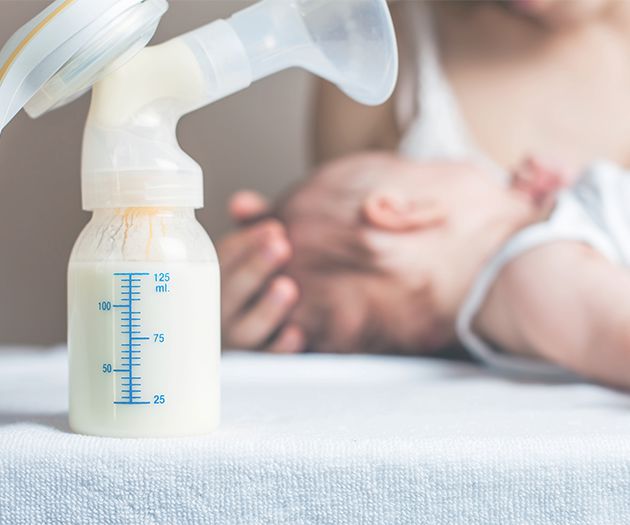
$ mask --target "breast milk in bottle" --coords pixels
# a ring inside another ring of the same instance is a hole
[[[75,432],[95,435],[125,437],[192,435],[208,432],[217,426],[219,419],[219,360],[220,356],[219,271],[216,254],[210,240],[190,208],[138,208],[96,209],[92,219],[80,236],[72,253],[68,275],[69,285],[70,425]]]

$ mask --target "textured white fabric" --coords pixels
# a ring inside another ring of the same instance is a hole
[[[406,32],[409,44],[413,49],[406,50],[409,61],[402,69],[397,101],[398,117],[400,124],[408,130],[400,143],[400,151],[410,157],[418,159],[445,158],[468,158],[477,154],[461,116],[456,99],[442,70],[430,7],[423,2],[408,2],[403,5],[406,12]]]
[[[224,360],[224,422],[219,431],[207,437],[171,440],[126,440],[98,438],[69,434],[66,422],[66,356],[62,350],[18,353],[0,350],[0,523],[5,524],[282,524],[408,524],[453,525],[498,524],[611,525],[628,523],[630,512],[630,400],[626,395],[587,384],[517,382],[493,375],[470,364],[415,358],[304,355],[292,357],[229,353]]]
[[[488,365],[504,372],[524,372],[546,376],[567,375],[559,368],[538,360],[519,357],[498,351],[475,333],[473,329],[474,320],[493,284],[505,266],[520,255],[541,245],[561,241],[575,241],[585,243],[614,263],[630,266],[630,173],[611,163],[599,162],[590,167],[574,185],[559,193],[555,208],[548,220],[518,231],[488,262],[479,274],[458,314],[456,326],[459,339],[473,356]]]
[[[404,2],[406,44],[409,48],[406,53],[402,53],[403,60],[396,95],[396,108],[397,118],[400,128],[405,130],[399,145],[399,152],[407,157],[418,160],[436,160],[451,159],[471,161],[481,164],[493,173],[501,181],[507,181],[505,171],[501,169],[479,149],[469,131],[456,96],[441,65],[440,55],[431,8],[427,2]]]

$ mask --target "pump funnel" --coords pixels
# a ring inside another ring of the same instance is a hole
[[[289,67],[301,67],[336,84],[352,98],[362,103],[372,105],[382,103],[391,95],[396,81],[398,69],[397,50],[394,29],[385,0],[264,0],[233,15],[228,21],[240,38],[250,59],[253,81]]]

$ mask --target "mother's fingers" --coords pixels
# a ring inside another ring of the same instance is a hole
[[[225,332],[226,345],[241,348],[260,348],[270,336],[283,323],[290,311],[298,301],[298,289],[296,283],[290,278],[282,276],[274,279],[269,288],[255,305],[250,308],[241,318],[231,323]]]
[[[284,228],[279,221],[272,220],[268,220],[261,223],[237,231],[228,235],[221,240],[218,245],[218,254],[223,272],[229,272],[229,270],[257,250],[262,250],[264,246],[272,241],[276,238],[281,238],[285,237]]]
[[[229,211],[232,218],[238,223],[248,222],[266,216],[270,211],[271,207],[269,201],[259,193],[251,191],[241,191],[234,194],[229,203]]]
[[[292,354],[302,352],[306,345],[306,338],[302,329],[296,325],[292,324],[289,324],[281,330],[280,334],[267,346],[266,350],[273,353],[286,354]]]
[[[222,305],[224,322],[228,323],[257,295],[262,291],[269,277],[283,266],[289,260],[291,253],[291,248],[288,240],[279,235],[275,235],[232,268],[224,268],[222,278],[222,294],[223,298]]]

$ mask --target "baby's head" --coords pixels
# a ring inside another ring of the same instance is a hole
[[[443,347],[453,341],[456,311],[483,259],[522,223],[532,205],[523,195],[503,187],[485,170],[473,164],[448,162],[419,164],[386,154],[371,154],[345,159],[326,166],[284,200],[277,213],[286,224],[295,255],[288,270],[301,287],[301,302],[295,313],[296,321],[303,326],[314,349],[325,351],[420,353]]]

